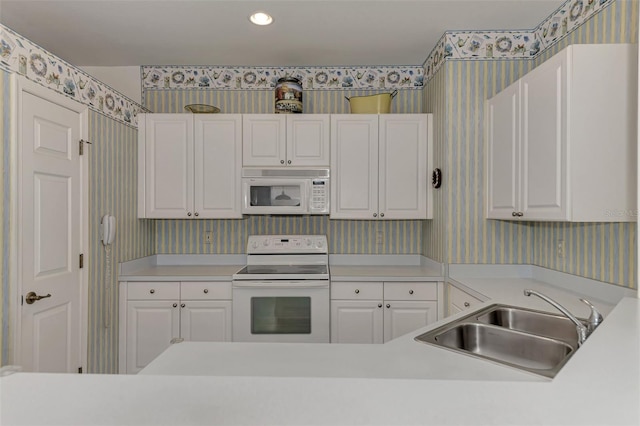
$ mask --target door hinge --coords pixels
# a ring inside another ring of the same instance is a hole
[[[79,268],[82,269],[84,265],[84,256],[85,255],[81,254],[79,256]]]
[[[83,369],[82,367],[78,367],[78,374],[82,374],[83,373]]]
[[[84,143],[91,144],[93,144],[89,141],[88,141],[81,139],[79,142],[79,155],[83,155],[83,150],[84,152],[83,146],[84,148]]]

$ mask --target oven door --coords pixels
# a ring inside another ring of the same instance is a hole
[[[301,179],[243,178],[242,183],[243,190],[242,214],[308,214],[309,210],[308,206],[309,182],[307,179]]]
[[[276,281],[233,281],[233,341],[246,342],[300,342],[329,343],[330,322],[329,281],[302,280],[298,281],[280,280]]]

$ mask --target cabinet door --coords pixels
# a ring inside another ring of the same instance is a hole
[[[145,209],[144,218],[189,218],[188,213],[193,212],[193,117],[189,114],[145,114],[145,130],[140,137],[145,139],[138,142],[144,145],[144,183]]]
[[[194,156],[194,191],[195,195],[194,204],[194,216],[201,218],[241,218],[241,188],[242,146],[242,116],[238,114],[195,115]]]
[[[244,114],[243,119],[243,166],[280,166],[285,165],[286,155],[286,115],[270,114]]]
[[[358,114],[354,115],[331,115],[331,219],[375,219],[378,215],[378,116],[369,114]]]
[[[448,316],[449,316],[467,309],[482,302],[481,300],[465,292],[450,284],[448,284]]]
[[[220,301],[198,301],[188,300],[181,302],[180,329],[180,337],[187,341],[231,341],[231,334],[232,330],[231,325],[231,306],[232,302],[230,300]]]
[[[341,300],[331,300],[331,343],[383,343],[383,316],[382,301],[363,301]]]
[[[379,217],[386,219],[427,219],[427,116],[419,114],[403,114],[401,115],[379,115]]]
[[[513,214],[519,212],[519,153],[520,129],[519,120],[520,84],[518,82],[508,87],[486,102],[487,126],[486,179],[486,218],[491,219],[514,219]]]
[[[521,144],[521,204],[522,218],[526,220],[568,220],[568,212],[566,198],[566,112],[567,73],[566,54],[554,56],[526,75],[521,80],[521,115],[522,119]]]
[[[418,329],[436,321],[437,319],[437,301],[385,301],[384,318],[384,342],[388,341]]]
[[[329,115],[325,114],[306,114],[302,115],[287,115],[287,134],[286,139],[287,165],[298,166],[316,166],[329,167],[330,163],[329,151],[330,147],[330,122]]]
[[[127,373],[134,374],[138,372],[170,346],[171,339],[179,337],[179,328],[180,314],[177,301],[164,300],[160,301],[140,301],[135,300],[127,302],[126,347]]]

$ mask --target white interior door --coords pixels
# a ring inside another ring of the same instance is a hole
[[[18,224],[18,290],[21,295],[19,321],[19,346],[15,362],[20,364],[24,371],[47,372],[77,372],[83,365],[83,347],[84,340],[82,288],[83,277],[79,267],[79,258],[83,236],[82,163],[79,156],[78,147],[83,129],[83,114],[44,99],[26,91],[20,91],[18,144],[19,148]],[[38,301],[29,296],[43,297]]]

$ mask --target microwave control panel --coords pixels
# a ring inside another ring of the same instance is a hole
[[[309,212],[313,214],[324,213],[329,213],[329,183],[328,179],[312,179],[311,184],[311,190],[309,208]]]

